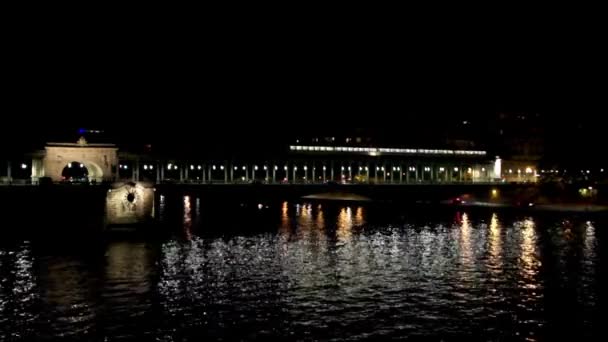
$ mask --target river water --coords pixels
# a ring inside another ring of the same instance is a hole
[[[587,340],[602,336],[606,303],[606,226],[602,219],[580,215],[534,215],[506,211],[385,206],[374,204],[324,204],[304,202],[252,203],[214,203],[195,196],[161,198],[156,214],[161,223],[155,234],[113,234],[94,239],[37,239],[34,233],[3,239],[0,245],[0,340],[157,341],[233,340],[364,340],[375,339],[452,340],[550,340],[570,337]]]

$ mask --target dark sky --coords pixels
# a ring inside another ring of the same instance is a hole
[[[546,116],[565,115],[573,120],[548,120],[546,124],[561,131],[582,120],[597,130],[599,120],[593,118],[605,114],[605,67],[598,52],[584,46],[569,50],[566,42],[539,40],[525,44],[497,39],[483,46],[468,46],[460,40],[439,40],[353,32],[319,35],[257,34],[245,31],[207,30],[197,36],[137,27],[126,30],[112,29],[106,25],[90,30],[66,26],[59,29],[32,30],[15,37],[6,50],[5,87],[0,139],[5,147],[7,142],[47,140],[82,127],[102,128],[129,142],[153,141],[170,145],[215,147],[219,145],[250,146],[258,141],[263,145],[304,133],[315,127],[341,129],[355,127],[385,128],[388,134],[419,132],[421,127],[445,127],[464,119],[486,120],[500,111],[542,112]]]

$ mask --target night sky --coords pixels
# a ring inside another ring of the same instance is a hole
[[[499,112],[540,113],[553,151],[586,149],[584,154],[567,152],[563,158],[589,158],[603,149],[601,118],[605,114],[603,72],[596,58],[586,58],[583,51],[577,56],[555,53],[532,44],[517,48],[497,42],[480,57],[488,60],[473,60],[452,50],[453,44],[442,49],[425,44],[425,50],[410,40],[403,44],[370,38],[306,40],[254,37],[242,32],[225,35],[208,34],[197,40],[180,39],[163,34],[135,30],[124,32],[98,30],[87,35],[64,29],[61,34],[34,32],[25,39],[15,41],[9,58],[0,137],[4,154],[41,145],[44,141],[74,139],[79,127],[105,130],[113,142],[134,146],[150,143],[156,148],[179,151],[262,149],[321,131],[349,132],[354,128],[396,138],[433,145],[435,138],[444,139],[446,130],[454,131],[463,120],[473,122],[467,129],[476,137],[487,138],[489,125]]]

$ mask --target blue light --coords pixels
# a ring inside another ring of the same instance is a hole
[[[83,134],[86,133],[86,129],[81,128],[78,130],[79,134]]]

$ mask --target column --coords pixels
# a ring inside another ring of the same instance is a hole
[[[136,160],[135,166],[136,176],[135,181],[138,182],[140,181],[140,162],[139,158],[137,159]]]
[[[383,164],[382,168],[383,174],[383,183],[386,183],[386,164]]]
[[[292,168],[293,175],[292,177],[292,181],[293,183],[297,183],[297,179],[296,175],[297,167],[295,164]]]
[[[374,176],[375,180],[375,184],[379,183],[378,182],[378,175],[379,167],[377,163],[375,165],[375,176],[374,174],[375,178]]]
[[[312,169],[312,183],[317,183],[316,176],[316,167],[314,163],[313,162]]]
[[[333,159],[330,163],[330,176],[332,181],[334,181],[335,180],[334,175],[334,164]]]
[[[165,178],[165,167],[164,163],[160,163],[160,181],[163,182]]]
[[[120,171],[119,173],[120,162],[121,161],[117,160],[116,171],[115,169],[116,176],[116,180],[117,182],[120,178]]]
[[[256,165],[254,165],[252,171],[252,179],[254,182],[256,178],[255,174],[256,169],[257,171],[258,166]]]
[[[7,164],[7,179],[10,185],[11,182],[12,184],[12,165],[11,161],[8,161]]]
[[[419,166],[417,163],[415,166],[415,180],[417,183],[419,179],[418,170]]]
[[[249,176],[248,172],[249,168],[246,165],[242,167],[245,169],[245,181],[248,181],[249,180]]]
[[[308,180],[308,166],[306,165],[304,165],[304,173],[305,171],[304,182],[306,183]]]
[[[272,175],[272,183],[276,183],[276,172],[278,168],[278,166],[276,165],[274,165]]]
[[[187,182],[189,179],[189,170],[192,166],[193,165],[187,166],[189,165],[185,165],[184,172],[184,178]]]
[[[223,169],[224,169],[224,182],[225,184],[228,183],[228,170],[229,164],[226,162]]]
[[[179,169],[180,182],[183,182],[184,180],[184,169],[188,170],[187,169],[187,165],[182,165]]]
[[[159,163],[156,163],[155,181],[155,183],[158,183],[160,180],[160,170]]]
[[[406,179],[406,183],[409,183],[410,167],[412,167],[408,165],[407,168]]]
[[[399,171],[399,183],[402,184],[403,182],[403,166],[401,163],[398,167]]]
[[[325,163],[322,167],[322,180],[324,184],[326,181],[326,166]]]
[[[265,174],[265,182],[268,182],[269,180],[269,169],[268,171],[269,166],[268,163],[266,163],[267,165],[264,166]]]
[[[235,166],[231,163],[230,166],[230,182],[233,183],[234,181],[234,170]]]
[[[289,182],[289,168],[287,163],[284,167],[286,181]]]

